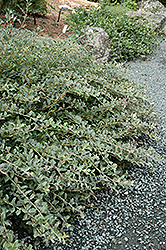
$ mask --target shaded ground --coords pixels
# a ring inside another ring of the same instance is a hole
[[[66,0],[47,0],[47,2],[54,8],[52,8],[48,6],[48,10],[49,12],[47,15],[43,16],[37,16],[36,19],[36,24],[34,24],[34,18],[31,13],[28,17],[26,21],[25,20],[26,28],[26,29],[31,30],[36,30],[38,26],[42,29],[39,33],[40,36],[45,37],[51,37],[55,39],[59,37],[63,39],[67,37],[62,33],[64,26],[64,25],[68,24],[67,20],[66,19],[66,14],[70,14],[68,10],[63,10],[61,13],[60,17],[60,21],[58,23],[58,17],[61,6],[67,5],[68,6],[73,9],[76,7],[82,6],[83,7],[88,8],[92,5],[96,5],[95,4],[88,1],[82,0],[76,0],[72,1]],[[70,27],[68,26],[66,33],[68,35],[72,34],[73,32],[74,31],[70,31]],[[17,22],[15,25],[16,28],[20,27],[20,24]],[[1,14],[0,18],[4,18],[5,16]],[[5,23],[1,26],[5,28]]]

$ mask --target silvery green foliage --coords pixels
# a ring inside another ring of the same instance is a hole
[[[43,237],[47,240],[59,239],[63,241],[66,237],[63,229],[70,226],[70,220],[73,214],[82,214],[85,203],[89,201],[90,195],[97,189],[108,186],[116,190],[117,185],[128,186],[133,182],[124,170],[132,164],[137,165],[145,164],[147,160],[151,155],[151,151],[138,145],[139,139],[142,135],[152,136],[153,126],[153,111],[147,107],[146,99],[135,84],[127,79],[124,72],[119,65],[101,65],[92,60],[86,53],[73,39],[69,40],[58,41],[37,39],[35,33],[15,29],[10,26],[0,30],[0,134],[0,185],[1,245],[2,249],[18,249],[20,242],[14,241],[11,229],[13,216],[24,229],[30,229],[35,237]]]

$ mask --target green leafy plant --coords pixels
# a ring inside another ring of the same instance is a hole
[[[52,5],[47,1],[45,1],[46,3],[51,9],[52,10],[56,11],[55,7],[52,6],[54,5]],[[50,11],[50,12],[54,17],[55,19],[56,17],[55,15],[54,12]]]
[[[161,3],[165,6],[166,6],[166,0],[160,0]]]
[[[29,3],[29,7],[28,11],[31,12],[33,12],[40,9],[40,14],[44,14],[43,15],[47,13],[47,8],[46,4],[44,0],[30,0],[32,1],[26,0],[1,0],[0,7],[0,12],[6,12],[7,9],[14,10],[18,12],[22,11],[21,12],[21,13],[26,10],[27,4],[28,3]]]
[[[127,10],[123,5],[115,6],[108,6],[107,4],[103,4],[97,9],[93,8],[89,11],[83,8],[79,8],[75,9],[75,12],[71,12],[69,16],[68,15],[69,22],[75,32],[77,38],[85,33],[84,32],[88,26],[99,27],[103,28],[110,36],[110,46],[113,50],[118,49],[121,55],[121,60],[128,61],[138,57],[144,56],[148,54],[152,53],[157,45],[156,42],[156,38],[160,35],[149,25],[147,25],[148,23],[145,19],[143,24],[140,17],[135,17],[131,18],[126,15]]]
[[[132,10],[136,10],[135,11],[138,9],[136,1],[130,0],[124,0],[122,4],[122,6],[124,6]]]
[[[59,25],[59,22],[53,22],[52,25]]]
[[[120,65],[106,64],[98,64],[89,56],[84,48],[77,44],[73,38],[61,41],[36,37],[36,33],[20,29],[14,29],[9,21],[8,27],[0,29],[0,154],[0,214],[1,218],[0,227],[1,234],[0,239],[0,248],[4,250],[18,250],[21,245],[23,249],[32,249],[32,245],[25,247],[23,243],[14,240],[12,228],[13,221],[18,221],[24,230],[30,230],[34,237],[44,238],[46,241],[58,239],[63,241],[66,239],[65,228],[71,227],[72,215],[83,215],[83,210],[96,190],[102,187],[109,187],[116,190],[118,184],[126,188],[133,183],[126,171],[132,165],[148,164],[148,159],[153,156],[153,152],[149,148],[139,146],[139,139],[143,135],[153,138],[155,129],[153,110],[147,106],[147,101],[140,88],[128,79]]]

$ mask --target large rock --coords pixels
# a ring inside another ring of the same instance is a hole
[[[156,29],[161,29],[165,30],[164,32],[166,32],[166,13],[166,9],[159,1],[155,0],[142,0],[140,6],[139,10],[134,12],[135,11],[131,11],[127,12],[127,16],[128,15],[132,17],[136,16],[140,16],[146,19],[151,23],[149,24],[153,24],[153,27]],[[165,34],[166,36],[166,33]]]
[[[95,58],[98,62],[103,63],[111,61],[113,58],[113,52],[110,45],[110,38],[108,34],[101,28],[97,27],[91,27],[87,29],[84,34],[79,40],[82,45],[85,46],[85,47],[90,54],[95,57]],[[120,56],[118,52],[116,50],[116,55],[117,55],[115,59],[116,61],[120,61]]]
[[[155,14],[163,15],[166,16],[166,9],[162,3],[157,0],[142,0],[141,3],[141,9],[145,11],[145,12],[149,12]]]

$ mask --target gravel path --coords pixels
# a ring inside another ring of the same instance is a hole
[[[94,202],[95,206],[100,208],[98,210],[94,209],[87,209],[85,219],[78,219],[78,227],[70,233],[72,240],[64,245],[51,245],[47,247],[41,245],[35,248],[39,250],[43,249],[60,250],[112,250],[116,249],[121,250],[135,249],[140,250],[147,250],[151,249],[158,250],[162,250],[166,249],[166,191],[165,187],[166,179],[166,108],[166,40],[161,43],[154,55],[150,56],[151,60],[138,62],[129,62],[130,68],[127,74],[131,77],[134,78],[137,83],[146,85],[147,93],[148,98],[154,103],[154,109],[158,115],[163,128],[160,131],[161,140],[157,142],[154,146],[157,156],[162,159],[159,163],[155,163],[156,172],[151,172],[150,169],[143,167],[134,169],[135,174],[134,178],[135,182],[135,186],[130,188],[128,191],[122,189],[119,194],[111,191],[105,192],[101,191],[98,200]]]

